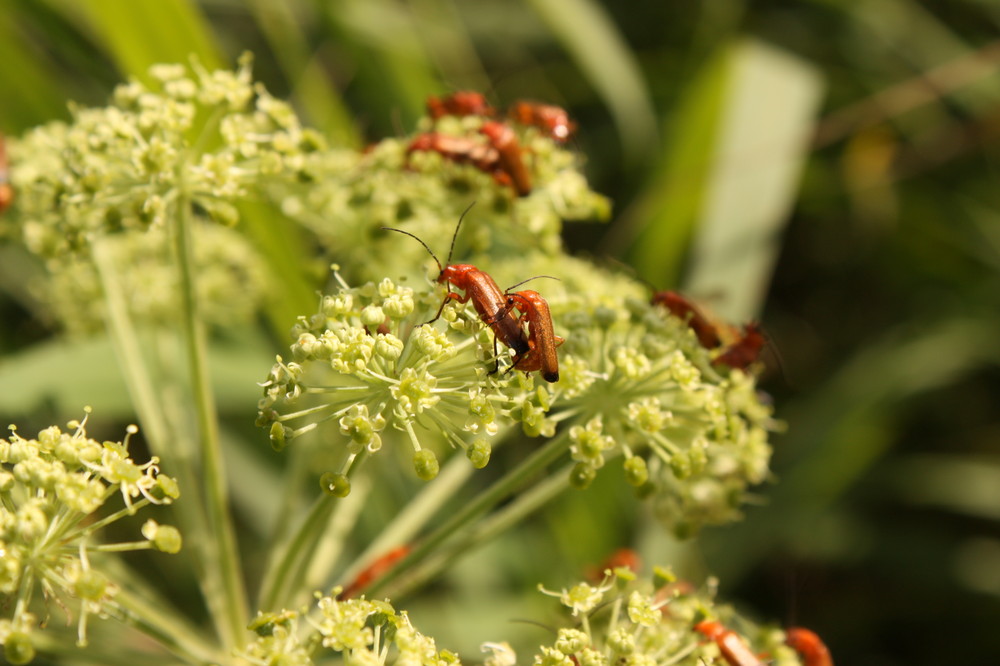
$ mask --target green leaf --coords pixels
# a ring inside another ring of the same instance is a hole
[[[76,414],[84,405],[90,405],[103,417],[131,417],[135,411],[120,371],[114,349],[107,337],[73,340],[55,338],[0,360],[0,385],[17,389],[0,391],[0,413],[11,415],[29,413],[45,404],[57,413]],[[221,409],[244,411],[260,397],[261,390],[257,384],[266,374],[270,365],[259,360],[273,357],[272,351],[260,337],[249,337],[239,341],[216,341],[209,350],[213,387]],[[147,346],[153,345],[151,337],[143,336]]]
[[[723,297],[713,308],[723,317],[737,322],[755,317],[760,310],[779,247],[778,238],[796,197],[800,171],[807,152],[821,91],[819,73],[799,59],[757,41],[741,41],[723,49],[696,80],[681,106],[664,169],[650,186],[650,200],[644,203],[650,220],[635,249],[637,268],[659,284],[675,284],[685,240],[692,238],[685,289],[693,294]]]

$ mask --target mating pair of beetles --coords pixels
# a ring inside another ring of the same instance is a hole
[[[436,282],[464,291],[464,295],[449,291],[434,317],[427,324],[439,319],[446,303],[452,299],[464,304],[471,300],[479,316],[494,332],[494,355],[496,355],[496,340],[500,341],[516,352],[510,370],[516,369],[526,372],[539,371],[547,382],[557,382],[559,377],[556,349],[565,340],[554,334],[550,310],[544,298],[534,290],[511,291],[528,280],[520,282],[503,292],[489,274],[472,265],[450,263],[456,237],[467,210],[460,217],[453,236],[446,264],[444,266],[425,242],[410,232],[388,227],[383,229],[408,235],[421,243],[438,265],[439,271]],[[493,372],[499,369],[498,363]]]

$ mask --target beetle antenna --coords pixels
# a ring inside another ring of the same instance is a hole
[[[465,216],[477,202],[473,201],[462,213],[454,231],[448,255],[447,262],[450,266],[451,259],[458,233]]]
[[[538,275],[526,279],[511,286],[506,289],[505,292],[506,293],[511,291],[517,287],[522,285],[530,281],[543,278],[556,280],[561,282],[560,278],[552,276],[546,275]]]
[[[388,227],[380,227],[384,230],[394,231],[411,237],[418,241],[428,252],[434,259],[437,264],[439,269],[439,273],[444,270],[439,260],[427,244],[421,239],[412,233],[400,229]]]

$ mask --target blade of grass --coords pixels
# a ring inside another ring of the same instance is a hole
[[[814,126],[823,83],[817,71],[800,59],[756,41],[738,43],[732,52],[730,85],[720,125],[703,211],[691,254],[691,268],[685,288],[694,294],[721,294],[726,298],[714,309],[727,320],[742,321],[758,316],[779,249],[779,235],[798,192],[798,181]]]
[[[679,281],[683,257],[698,222],[706,190],[709,186],[710,155],[714,150],[731,72],[729,48],[722,48],[709,60],[684,93],[667,138],[662,165],[651,178],[637,202],[623,217],[621,224],[629,227],[637,219],[642,226],[631,253],[632,264],[638,272],[659,287],[673,286]]]
[[[658,129],[651,101],[639,66],[624,40],[623,36],[606,12],[596,3],[589,0],[527,0],[529,4],[549,27],[553,34],[573,57],[611,111],[620,134],[626,159],[634,162],[644,157],[657,142]]]
[[[293,98],[302,108],[309,123],[318,127],[337,144],[355,147],[360,146],[360,137],[352,117],[341,96],[332,84],[330,74],[325,71],[319,58],[310,52],[309,37],[303,29],[299,17],[303,9],[301,3],[254,0],[247,5],[262,33],[267,40],[289,83]]]
[[[107,50],[122,72],[142,78],[151,65],[161,63],[186,63],[193,54],[210,70],[223,68],[225,60],[215,40],[208,23],[197,4],[190,0],[171,0],[167,2],[136,2],[132,0],[80,0],[73,2],[60,2],[66,12],[77,15],[95,34],[95,42]]]

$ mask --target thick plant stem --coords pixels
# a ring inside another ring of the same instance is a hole
[[[478,495],[446,521],[426,538],[420,541],[410,554],[398,566],[374,583],[368,591],[369,598],[374,598],[379,591],[413,565],[436,551],[438,546],[460,530],[471,524],[481,516],[522,487],[534,476],[543,472],[547,466],[553,463],[569,448],[570,440],[565,432],[557,436],[486,490]]]
[[[221,595],[222,603],[214,605],[214,610],[223,612],[215,620],[225,647],[230,649],[242,643],[247,615],[247,603],[232,517],[229,512],[216,409],[210,383],[205,334],[199,313],[196,290],[190,197],[185,191],[178,199],[175,232],[176,251],[180,274],[180,288],[182,296],[182,317],[191,381],[192,398],[196,412],[201,455],[203,492],[208,523],[215,545],[213,549],[205,551],[214,556],[215,562],[205,562],[215,579],[218,590],[205,590],[211,605],[214,594]]]

